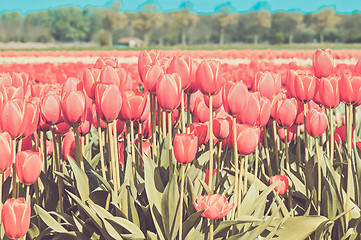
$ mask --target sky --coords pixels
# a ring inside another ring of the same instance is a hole
[[[314,12],[325,6],[332,7],[339,13],[350,13],[361,10],[361,0],[269,0],[267,1],[272,12],[279,11],[292,11],[299,10],[306,13]],[[99,7],[109,6],[110,0],[9,0],[0,0],[0,12],[18,10],[24,14],[30,11],[36,11],[71,5],[85,8],[86,6]],[[229,2],[233,5],[236,11],[243,12],[248,11],[260,1],[258,0],[188,0],[193,3],[193,11],[199,13],[210,13],[214,12],[215,8],[220,5]],[[157,0],[162,11],[168,11],[177,9],[184,0]],[[137,11],[138,6],[146,2],[148,0],[122,0],[122,7],[121,11]]]

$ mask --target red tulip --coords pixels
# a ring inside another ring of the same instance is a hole
[[[32,136],[28,136],[28,137],[22,139],[21,150],[21,151],[32,150],[33,150],[33,144],[36,150],[39,146],[39,137],[36,131],[34,133],[34,139],[35,141],[32,140]]]
[[[54,93],[51,91],[41,98],[40,105],[40,113],[42,118],[47,124],[54,125],[60,122],[61,118],[61,99],[59,94]]]
[[[342,142],[346,143],[347,139],[346,138],[346,126],[344,125],[340,126],[336,126],[335,129],[335,139],[337,134],[338,135]],[[353,135],[353,129],[352,127],[351,134],[351,138],[352,140],[354,136]]]
[[[303,125],[304,123],[304,106],[303,102],[302,102],[299,100],[297,100],[297,114],[294,124],[297,125]],[[308,103],[307,104],[308,106]]]
[[[155,60],[163,57],[163,53],[161,51],[149,50],[143,50],[140,54],[138,58],[138,69],[140,78],[143,83],[144,81],[144,75],[146,74],[145,70],[145,66],[150,65],[152,65]]]
[[[181,80],[179,75],[177,74],[163,74],[159,79],[157,83],[156,89],[157,95],[157,100],[161,108],[167,111],[171,111],[178,107],[180,105],[181,95],[182,94],[181,87]]]
[[[114,84],[108,85],[99,83],[96,87],[95,100],[95,104],[98,116],[103,120],[107,122],[111,122],[117,118],[119,113],[122,106],[122,96],[120,92],[118,87]]]
[[[256,124],[261,127],[265,126],[268,122],[270,118],[271,108],[271,104],[270,100],[265,97],[261,97],[260,100],[260,111],[258,119]]]
[[[89,68],[91,69],[86,68],[85,70],[84,68],[83,77],[84,89],[86,93],[89,98],[94,99],[95,97],[95,93],[96,83],[100,81],[99,80],[100,70],[95,68]]]
[[[118,62],[117,58],[98,58],[95,63],[94,66],[96,68],[103,68],[107,66],[114,67],[114,68],[118,66]]]
[[[221,107],[222,105],[222,93],[220,92],[212,96],[212,110],[215,111]],[[207,95],[203,95],[203,98],[205,103],[208,108],[209,108],[209,96]]]
[[[359,105],[359,103],[361,100],[361,76],[354,76],[349,72],[345,74],[344,74],[341,79],[339,83],[340,92],[341,100],[342,101],[349,104],[355,104]]]
[[[193,111],[194,117],[194,121],[197,122],[204,122],[209,121],[209,109],[206,104],[203,98],[202,97],[198,97],[195,102],[194,110]]]
[[[279,191],[279,195],[283,195],[287,190],[289,186],[289,181],[287,176],[285,175],[275,175],[270,177],[270,185],[271,185],[279,180],[279,183],[276,185],[274,189],[276,192]]]
[[[225,82],[225,79],[221,77],[221,72],[220,68],[221,68],[220,62],[213,60],[209,60],[201,62],[197,69],[196,74],[196,81],[201,92],[206,95],[213,95],[219,92],[223,86]]]
[[[26,127],[27,121],[27,119],[24,120],[25,110],[24,101],[23,101],[19,99],[15,99],[13,100],[9,100],[5,102],[1,110],[0,118],[0,122],[2,131],[7,132],[8,132],[13,139],[20,137],[23,133]]]
[[[279,93],[275,95],[274,96],[271,102],[271,117],[274,119],[276,119],[277,111],[277,107],[278,103],[280,100],[284,100],[287,99],[286,93],[282,92]]]
[[[8,87],[5,87],[1,86],[0,89],[0,91],[2,94],[4,101],[7,100],[17,99],[24,100],[25,96],[25,92],[23,87],[17,87],[17,88],[12,86]]]
[[[226,216],[229,212],[234,206],[235,205],[234,203],[230,204],[228,203],[227,199],[223,196],[219,194],[209,194],[211,195],[202,196],[198,196],[198,198],[193,203],[196,210],[197,211],[205,210],[202,214],[201,216],[205,217],[211,220],[216,219],[220,219]]]
[[[361,150],[361,142],[356,142],[356,146]]]
[[[60,122],[60,123],[54,126],[55,133],[58,134],[62,135],[66,134],[69,130],[71,126],[66,122]]]
[[[207,143],[209,139],[208,122],[204,123],[192,123],[190,126],[190,132],[196,136],[197,136],[198,142],[198,146],[199,148],[202,144],[206,144]]]
[[[275,74],[268,72],[257,72],[255,76],[255,82],[254,80],[253,90],[256,91],[260,92],[261,96],[263,96],[269,99],[272,99],[273,95],[279,93],[281,86],[282,82],[281,81],[281,77],[279,74]]]
[[[13,161],[13,144],[12,139],[9,133],[5,132],[1,133],[0,134],[0,154],[1,158],[0,165],[0,174],[1,174],[11,167],[11,165]]]
[[[242,155],[248,155],[252,153],[257,147],[259,142],[260,132],[259,128],[244,124],[242,124],[237,126],[237,144],[238,152]]]
[[[40,112],[39,109],[38,105],[32,102],[27,100],[24,105],[24,119],[23,123],[25,126],[25,128],[22,134],[22,137],[27,137],[34,133],[36,130],[39,123]]]
[[[355,71],[356,73],[361,74],[361,60],[360,60],[356,63],[355,67]]]
[[[145,75],[143,81],[144,86],[145,90],[146,90],[152,93],[156,93],[156,89],[157,83],[159,79],[164,73],[163,69],[158,65],[157,64],[155,65],[149,66],[146,70]]]
[[[314,76],[310,75],[305,75],[301,74],[303,75],[297,75],[294,79],[294,87],[295,95],[294,97],[301,101],[306,102],[312,100],[315,94],[316,88],[316,79]]]
[[[20,198],[16,199],[10,198],[12,199],[7,199],[2,209],[1,213],[1,217],[5,232],[8,237],[12,239],[17,239],[25,236],[29,229],[31,212],[30,203],[26,202],[24,198]]]
[[[50,85],[49,84],[45,84],[37,83],[36,84],[32,84],[31,87],[31,93],[32,97],[38,97],[40,98],[48,93],[50,89]]]
[[[234,83],[229,81],[224,86],[222,93],[223,100],[223,104],[225,111],[229,114],[233,116],[237,116],[243,113],[244,110],[248,102],[248,90],[246,86],[243,82]]]
[[[180,57],[176,56],[175,56],[171,59],[170,63],[167,69],[167,73],[171,74],[174,73],[178,73],[180,76],[182,89],[186,89],[190,84],[190,80],[191,80],[190,76],[192,71],[192,59],[188,56],[184,55]]]
[[[315,76],[319,78],[326,77],[327,77],[332,73],[333,69],[333,64],[334,66],[333,59],[330,49],[317,49],[313,56],[313,65]]]
[[[248,101],[243,110],[243,113],[238,116],[237,119],[240,122],[244,124],[255,125],[259,117],[260,113],[260,104],[259,99],[260,97],[258,92],[253,92],[255,93],[248,93]]]
[[[126,69],[122,68],[113,68],[109,66],[104,67],[101,72],[99,77],[99,81],[100,83],[109,84],[115,84],[121,91],[123,87],[127,82],[127,76],[128,74]]]
[[[338,106],[340,102],[339,80],[339,78],[335,76],[330,76],[327,78],[321,78],[318,84],[318,92],[320,99],[322,105],[327,108],[334,108]]]
[[[279,100],[277,104],[276,113],[276,123],[282,127],[289,127],[293,125],[295,121],[297,114],[297,100],[293,98],[291,99]]]
[[[122,95],[122,107],[120,110],[119,115],[119,119],[125,122],[132,121],[139,119],[142,115],[145,109],[147,102],[147,96],[143,96],[140,92],[136,92],[131,90],[126,90]]]
[[[286,129],[287,131],[287,141],[288,143],[293,141],[296,137],[297,133],[297,127],[296,125],[292,125],[292,126]],[[281,127],[277,127],[277,132],[279,137],[282,142],[285,142],[285,132],[285,128]]]
[[[326,114],[324,110],[320,108],[313,108],[307,112],[306,120],[305,124],[307,132],[313,137],[318,137],[322,135],[326,129],[328,124],[327,118]]]
[[[27,150],[29,151],[21,151],[17,153],[16,158],[15,166],[16,168],[16,173],[19,179],[19,181],[27,185],[30,185],[36,182],[40,175],[42,167],[43,158],[43,154],[40,152],[35,152],[31,151]]]
[[[229,118],[214,118],[213,121],[213,133],[215,137],[221,141],[227,138],[230,133],[232,125],[232,120]]]
[[[187,94],[192,94],[198,91],[199,90],[196,79],[196,72],[199,65],[200,64],[196,61],[192,59],[192,66],[190,67],[191,71],[190,74],[189,79],[190,85],[183,91]]]
[[[62,151],[64,157],[66,161],[69,161],[68,156],[68,155],[75,159],[75,136],[73,131],[71,131],[66,134],[63,140]]]
[[[71,91],[67,93],[65,93],[62,97],[62,109],[66,122],[72,125],[76,125],[80,124],[85,112],[85,97],[83,92],[81,91]]]
[[[90,132],[92,124],[93,118],[92,110],[93,102],[89,97],[85,96],[86,101],[86,105],[85,110],[84,117],[80,126],[79,127],[79,133],[83,136]]]
[[[205,182],[208,186],[209,184],[209,169],[206,169],[205,180]],[[217,173],[217,169],[213,169],[213,171],[212,176],[213,176]]]
[[[83,84],[79,79],[70,77],[64,83],[62,87],[62,92],[61,90],[62,96],[66,93],[68,93],[72,91],[82,91],[83,89]]]
[[[196,135],[183,133],[181,134],[177,134],[174,138],[173,144],[174,150],[174,155],[176,159],[179,163],[184,164],[192,162],[198,150],[198,139]]]

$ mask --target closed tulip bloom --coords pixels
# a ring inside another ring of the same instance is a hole
[[[310,75],[297,75],[294,80],[294,82],[295,98],[296,98],[304,102],[306,102],[312,100],[315,94],[316,88],[316,79],[314,76]]]
[[[258,119],[256,124],[261,127],[265,126],[268,122],[270,118],[271,108],[271,104],[270,100],[265,97],[261,97],[259,103],[260,101],[260,110]]]
[[[23,123],[25,127],[25,128],[22,134],[22,138],[23,136],[24,138],[29,136],[35,132],[37,128],[39,123],[40,111],[38,105],[33,102],[27,100],[25,103],[24,108],[25,106],[24,113],[24,119]]]
[[[228,203],[227,199],[223,196],[219,194],[212,194],[204,196],[200,196],[195,200],[193,204],[197,212],[198,211],[205,210],[202,214],[201,216],[207,218],[211,220],[216,219],[220,219],[226,216],[234,206],[235,205],[234,203],[230,204]]]
[[[159,79],[164,73],[164,71],[162,67],[156,64],[157,65],[152,65],[147,67],[146,70],[145,75],[143,80],[144,88],[151,93],[156,93],[156,89],[157,83]]]
[[[43,158],[43,154],[40,152],[35,152],[31,151],[27,150],[29,151],[21,151],[17,153],[16,158],[15,166],[16,168],[16,173],[19,179],[19,181],[27,185],[30,185],[36,182],[40,175],[42,167]]]
[[[291,142],[295,139],[297,132],[297,127],[296,125],[292,125],[292,126],[286,129],[287,133],[287,142]],[[285,128],[277,126],[277,131],[278,135],[282,142],[285,142]]]
[[[89,98],[86,95],[86,106],[85,110],[84,117],[82,120],[82,123],[79,128],[79,133],[83,136],[90,132],[92,124],[93,119],[92,110],[93,101]]]
[[[85,112],[85,97],[83,92],[81,91],[72,91],[64,94],[62,98],[62,109],[64,116],[64,120],[71,125],[76,125],[80,124]]]
[[[209,109],[204,100],[202,97],[198,97],[195,102],[194,110],[193,111],[194,117],[194,121],[197,122],[204,122],[209,121]]]
[[[13,144],[12,139],[9,133],[7,132],[2,132],[4,133],[0,133],[0,154],[1,158],[0,165],[0,174],[1,174],[11,167],[11,165],[13,161]]]
[[[333,108],[337,107],[340,103],[339,79],[337,76],[336,76],[331,76],[327,78],[321,78],[318,85],[318,92],[320,99],[322,105],[327,108]]]
[[[191,70],[189,78],[190,85],[183,91],[187,94],[192,94],[198,91],[199,90],[196,79],[196,72],[199,65],[200,64],[196,61],[192,59],[192,63]]]
[[[359,103],[358,103],[361,99],[361,76],[353,76],[349,71],[348,73],[344,74],[341,79],[339,83],[340,92],[341,100],[342,101],[348,104],[355,104],[359,105]]]
[[[149,119],[150,117],[150,95],[148,94],[147,93],[144,97],[146,102],[145,107],[142,114],[141,115],[137,120],[141,123],[142,123]]]
[[[137,120],[141,117],[145,109],[147,102],[147,96],[144,96],[139,92],[134,91],[130,90],[126,90],[122,95],[122,107],[120,110],[119,115],[119,119],[125,122]]]
[[[255,80],[253,85],[254,91],[256,91],[260,92],[261,96],[263,96],[269,99],[272,99],[273,95],[276,94],[280,91],[282,82],[281,80],[281,76],[278,74],[273,74],[269,72],[257,72],[255,76]]]
[[[257,147],[259,142],[260,132],[259,128],[253,127],[249,125],[243,124],[237,126],[237,145],[238,151],[240,154],[245,156],[251,154]]]
[[[40,103],[40,113],[42,118],[47,124],[54,125],[60,122],[61,118],[61,100],[60,95],[50,91],[48,94],[42,97]]]
[[[289,181],[287,176],[286,175],[282,175],[278,174],[280,175],[271,176],[270,179],[270,185],[271,185],[275,182],[279,181],[279,182],[275,187],[274,189],[276,192],[279,191],[279,195],[283,195],[287,190],[289,186]]]
[[[224,108],[226,112],[232,116],[237,116],[243,113],[244,110],[248,102],[248,90],[245,84],[242,82],[235,83],[228,81],[224,86],[222,93],[223,103]]]
[[[288,98],[287,97],[286,93],[282,92],[279,93],[273,96],[271,103],[271,117],[274,119],[276,119],[277,111],[277,105],[280,100],[284,100]]]
[[[7,132],[9,133],[13,140],[21,136],[24,131],[26,127],[26,124],[24,120],[24,114],[25,110],[24,101],[19,99],[15,99],[13,100],[9,100],[5,102],[1,110],[0,118],[0,122],[2,131]]]
[[[256,124],[260,114],[260,110],[259,93],[255,92],[256,93],[248,93],[248,101],[244,109],[242,114],[237,117],[237,119],[239,119],[241,123],[246,124],[252,125]]]
[[[122,68],[113,68],[109,66],[104,67],[101,72],[99,77],[99,81],[100,83],[109,84],[114,84],[120,88],[120,91],[127,82],[127,78],[128,74],[126,69]]]
[[[23,87],[16,87],[12,86],[8,87],[0,86],[0,91],[2,94],[4,100],[10,100],[17,99],[24,100],[25,96],[25,92]]]
[[[163,57],[163,52],[159,51],[151,50],[142,50],[138,58],[138,70],[141,81],[144,82],[144,76],[146,73],[145,67],[148,65],[153,65],[153,62],[157,59],[159,59]]]
[[[83,89],[83,84],[80,80],[76,78],[71,77],[67,79],[62,86],[62,90],[61,91],[62,95],[63,95],[72,91],[82,91]]]
[[[71,126],[66,122],[60,122],[60,123],[54,126],[54,130],[56,134],[64,135],[65,134],[68,132]]]
[[[232,124],[232,120],[229,118],[214,118],[213,121],[213,133],[215,137],[221,141],[227,138],[230,133]]]
[[[157,93],[157,100],[161,108],[167,111],[171,111],[178,107],[180,104],[182,91],[181,90],[181,80],[179,75],[177,74],[163,74],[159,79],[157,83],[156,91]]]
[[[183,133],[181,134],[177,134],[174,139],[173,143],[174,151],[174,155],[176,159],[179,163],[184,164],[192,162],[198,150],[198,139],[196,135]]]
[[[118,62],[117,58],[98,58],[95,63],[94,66],[96,68],[100,68],[100,69],[105,67],[108,66],[114,67],[114,68],[118,66]]]
[[[299,101],[298,99],[297,101],[297,114],[294,124],[296,125],[300,125],[304,124],[304,106],[303,102]],[[308,103],[307,105],[309,105]]]
[[[202,144],[206,144],[207,143],[209,139],[208,122],[204,123],[192,123],[190,126],[190,132],[196,136],[197,136],[198,142],[198,146],[199,148]]]
[[[212,97],[212,107],[213,111],[215,111],[221,107],[222,105],[222,93],[220,92],[218,93],[213,96]],[[209,108],[209,96],[207,95],[203,95],[203,98],[205,103],[208,108]]]
[[[327,77],[332,73],[334,64],[330,49],[317,49],[313,56],[313,63],[314,73],[317,78]]]
[[[191,67],[192,69],[193,64],[192,63],[192,59],[188,56],[184,55],[180,57],[176,56],[172,58],[167,69],[167,73],[171,74],[173,73],[177,73],[180,75],[182,84],[181,83],[182,89],[186,89],[190,84],[190,76],[192,71]]]
[[[63,140],[62,149],[62,153],[66,161],[69,161],[68,155],[74,159],[75,159],[75,136],[73,131],[71,131],[66,134]]]
[[[99,82],[100,70],[95,68],[89,68],[91,69],[86,68],[85,70],[84,68],[83,77],[84,89],[89,98],[94,99],[95,97],[95,91],[96,83]]]
[[[221,68],[220,62],[213,60],[209,60],[201,62],[197,69],[196,74],[196,79],[198,86],[199,89],[203,94],[208,95],[214,95],[220,91],[223,86],[225,82],[225,79],[221,76],[221,72],[220,68]]]
[[[279,126],[287,128],[293,125],[295,121],[297,114],[297,100],[293,98],[291,99],[279,100],[277,104],[276,115],[276,121]]]
[[[99,83],[96,87],[95,102],[97,113],[101,119],[107,122],[111,122],[117,118],[119,113],[122,106],[122,96],[120,92],[118,87],[114,84],[108,85]]]
[[[335,129],[335,135],[338,135],[342,142],[345,143],[346,143],[346,126],[344,125],[340,126],[336,126]],[[352,127],[351,134],[352,132],[351,136],[352,134],[351,138],[353,141],[353,129]]]
[[[205,179],[204,181],[208,186],[209,184],[209,169],[206,169],[205,175]],[[217,169],[213,169],[213,171],[212,176],[213,176],[217,173]],[[214,177],[213,179],[215,179]]]
[[[51,85],[47,84],[36,83],[31,85],[31,93],[32,97],[38,97],[40,98],[45,95],[50,91],[50,86]]]
[[[7,199],[2,209],[1,214],[1,219],[4,227],[5,233],[9,238],[14,239],[18,239],[26,235],[29,229],[31,212],[30,203],[26,202],[24,198],[20,198],[16,199],[12,198],[11,199]]]
[[[324,110],[320,108],[315,108],[308,111],[306,118],[306,124],[305,122],[307,132],[313,137],[318,137],[322,135],[326,129],[328,123],[326,114]]]

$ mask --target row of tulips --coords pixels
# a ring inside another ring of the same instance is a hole
[[[162,52],[150,50],[141,52],[138,62],[139,77],[144,87],[143,91],[133,90],[134,83],[123,67],[118,67],[117,59],[107,58],[98,60],[93,67],[85,69],[81,79],[69,78],[62,84],[31,84],[26,74],[4,74],[0,76],[1,88],[0,128],[3,132],[0,137],[3,156],[1,167],[3,173],[9,170],[13,164],[11,196],[4,204],[2,212],[2,222],[7,236],[11,238],[22,238],[30,227],[30,200],[35,197],[39,232],[42,227],[40,219],[55,232],[62,228],[50,226],[48,215],[42,211],[40,198],[47,200],[45,179],[52,180],[57,188],[56,210],[62,214],[71,214],[71,204],[75,203],[85,209],[72,194],[76,191],[83,202],[99,212],[98,205],[93,207],[89,191],[84,192],[82,180],[93,171],[99,173],[100,186],[106,187],[109,194],[123,197],[125,189],[134,187],[132,199],[143,207],[154,204],[150,212],[155,231],[138,223],[144,234],[158,234],[159,238],[187,238],[186,224],[193,208],[204,217],[209,219],[198,233],[213,239],[220,231],[220,223],[215,220],[224,218],[234,221],[225,227],[223,238],[244,233],[251,229],[237,229],[236,224],[248,222],[254,223],[255,219],[242,220],[243,208],[253,189],[252,183],[270,182],[271,188],[283,196],[287,191],[290,179],[296,184],[295,174],[302,180],[309,162],[317,163],[317,181],[314,205],[316,214],[322,216],[321,208],[324,165],[323,147],[327,148],[327,156],[332,166],[338,149],[333,140],[337,136],[346,140],[347,173],[341,177],[346,179],[345,198],[342,215],[348,223],[354,216],[347,212],[357,197],[352,189],[352,131],[356,129],[355,107],[360,104],[361,64],[357,64],[353,71],[345,73],[335,72],[332,55],[329,50],[317,50],[313,59],[313,71],[289,70],[284,81],[279,73],[257,72],[251,84],[243,81],[226,81],[220,63],[214,60],[198,62],[188,56],[164,57]],[[167,220],[161,220],[161,226],[157,219],[157,196],[152,200],[150,181],[161,181],[155,171],[149,180],[149,170],[155,167],[148,160],[148,155],[154,164],[162,166],[157,171],[166,171],[164,185],[176,184],[177,209],[173,219],[175,227],[169,228]],[[334,134],[334,110],[342,100],[345,104],[345,130]],[[197,184],[190,182],[191,169],[200,165],[200,154],[206,158],[198,173],[207,174]],[[293,190],[284,197],[290,216],[296,215]],[[196,198],[184,190],[192,184],[199,185]],[[126,209],[120,209],[128,221],[134,221],[134,217],[129,216]],[[69,192],[73,176],[78,190]],[[23,143],[30,141],[31,150],[23,148]],[[48,149],[47,138],[52,141],[53,149]],[[180,191],[176,182],[178,174],[180,179]],[[230,190],[219,192],[227,184]],[[264,229],[253,238],[268,232]],[[293,161],[291,147],[296,148]],[[98,227],[97,234],[106,234]],[[192,199],[193,207],[188,204],[188,198]],[[282,150],[278,138],[284,142]],[[260,162],[260,153],[266,156]],[[17,198],[24,194],[26,200]],[[103,208],[109,211],[109,203]],[[80,231],[81,236],[89,236]],[[271,139],[273,146],[267,144]],[[37,180],[43,174],[42,181]],[[275,196],[273,202],[280,198]],[[317,153],[312,155],[313,148]]]

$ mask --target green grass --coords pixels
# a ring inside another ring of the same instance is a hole
[[[350,49],[361,50],[361,43],[354,44],[336,43],[326,43],[322,44],[318,43],[304,43],[300,44],[298,43],[289,45],[289,44],[274,45],[266,44],[249,44],[236,43],[232,44],[226,44],[221,46],[217,44],[188,45],[161,46],[157,45],[150,46],[146,47],[133,48],[123,47],[107,46],[91,47],[69,47],[49,48],[31,49],[27,48],[21,49],[0,49],[0,51],[10,51],[8,50],[17,51],[60,51],[58,50],[67,51],[71,51],[100,50],[104,51],[111,50],[141,50],[146,49],[169,50],[220,50],[218,49],[225,50],[262,50],[266,49],[277,50],[315,50],[321,48],[329,48],[333,50],[346,49]]]

